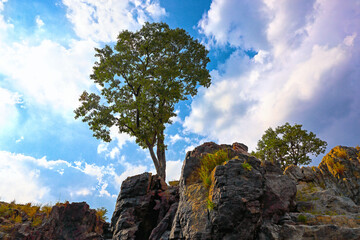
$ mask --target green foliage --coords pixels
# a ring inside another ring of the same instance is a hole
[[[52,206],[48,205],[45,205],[41,207],[41,212],[43,212],[48,216],[49,216],[52,209]]]
[[[245,162],[243,164],[242,162],[242,167],[247,170],[250,171],[252,170],[252,167],[249,163]]]
[[[305,215],[301,214],[299,215],[298,216],[298,222],[305,223],[307,222],[307,217]]]
[[[106,215],[108,211],[107,210],[105,207],[100,207],[102,208],[97,208],[96,210],[96,214],[101,220],[105,221],[107,220],[107,216]]]
[[[209,189],[212,183],[211,177],[211,173],[216,166],[220,165],[229,160],[228,151],[221,149],[211,154],[209,153],[202,157],[198,171],[199,176],[202,181],[205,188]]]
[[[37,227],[37,226],[41,225],[41,224],[43,220],[42,216],[35,216],[32,220],[32,225],[33,227]]]
[[[96,49],[96,55],[99,59],[93,68],[93,74],[89,77],[102,88],[100,94],[83,92],[80,98],[81,106],[75,110],[75,118],[82,117],[83,121],[88,123],[96,138],[107,142],[111,141],[109,127],[116,126],[121,133],[126,133],[135,137],[137,143],[144,148],[148,148],[158,174],[165,179],[165,151],[164,136],[165,124],[171,124],[170,118],[176,116],[174,110],[175,104],[182,100],[186,100],[189,95],[196,96],[198,86],[210,87],[210,75],[205,65],[210,61],[207,56],[208,52],[202,44],[195,40],[182,29],[170,29],[166,23],[146,23],[138,32],[122,31],[118,36],[118,41],[114,47],[106,46],[102,49]],[[156,146],[156,153],[152,150]]]
[[[317,156],[320,154],[325,152],[327,143],[317,138],[315,134],[302,129],[302,125],[296,124],[292,126],[288,123],[283,125],[278,127],[274,130],[271,128],[267,129],[262,137],[258,142],[257,151],[252,153],[256,157],[264,161],[270,161],[274,163],[279,163],[283,169],[292,164],[297,165],[307,165],[312,161],[308,155],[309,154]]]
[[[207,209],[210,211],[214,209],[215,205],[212,201],[211,198],[212,193],[211,192],[210,188],[213,182],[213,173],[216,166],[221,165],[225,163],[229,160],[229,154],[227,150],[221,149],[213,153],[209,153],[203,156],[200,160],[200,165],[193,176],[193,178],[201,179],[202,183],[202,185],[200,185],[204,192],[204,196],[206,196],[206,202],[204,197],[203,199],[206,203]]]
[[[47,207],[41,207],[37,205],[32,205],[31,203],[23,204],[18,204],[14,201],[10,202],[12,203],[0,203],[0,217],[7,219],[10,223],[4,228],[8,229],[5,231],[10,231],[14,226],[14,224],[23,222],[23,217],[24,215],[26,219],[30,220],[32,226],[35,227],[40,225],[45,217],[49,215],[44,211],[48,211]]]
[[[210,212],[211,211],[214,209],[215,205],[212,201],[212,200],[208,198],[207,201],[207,208]]]

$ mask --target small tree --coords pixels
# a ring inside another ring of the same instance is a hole
[[[292,127],[288,122],[286,124],[278,127],[274,130],[271,128],[267,129],[262,137],[258,142],[256,152],[253,152],[253,155],[264,161],[266,160],[275,163],[279,163],[283,169],[287,166],[292,164],[297,165],[308,165],[311,161],[309,154],[318,155],[325,152],[327,143],[317,138],[315,134],[302,129],[302,125],[296,124]]]
[[[93,68],[93,74],[89,77],[102,87],[100,95],[84,91],[80,98],[81,106],[75,110],[75,118],[82,117],[83,121],[88,123],[96,138],[107,142],[111,141],[109,128],[113,126],[117,127],[120,133],[126,133],[135,137],[137,143],[143,148],[148,148],[158,175],[165,180],[166,163],[164,137],[165,124],[171,124],[170,118],[176,116],[174,112],[175,104],[182,100],[186,100],[189,95],[193,96],[197,94],[197,86],[210,87],[210,76],[206,66],[210,60],[207,56],[208,52],[204,46],[190,36],[182,29],[170,29],[166,23],[146,23],[138,32],[123,31],[119,34],[117,43],[113,48],[106,46],[102,49],[96,49],[96,55],[99,59]]]

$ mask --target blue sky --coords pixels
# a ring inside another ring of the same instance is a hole
[[[132,138],[112,129],[113,142],[106,144],[94,138],[86,123],[74,119],[73,111],[78,105],[78,98],[83,90],[92,91],[97,88],[89,79],[95,59],[93,48],[115,43],[117,34],[124,29],[135,31],[146,21],[164,21],[173,28],[180,27],[199,40],[209,49],[211,62],[208,66],[212,77],[212,86],[207,89],[200,89],[197,96],[176,106],[177,116],[166,129],[168,180],[178,179],[185,152],[206,141],[221,143],[243,142],[253,151],[257,142],[268,127],[275,127],[286,122],[303,124],[305,129],[312,131],[329,144],[328,150],[337,145],[355,146],[359,144],[360,127],[360,67],[360,1],[322,0],[280,0],[203,0],[199,1],[151,0],[64,0],[46,1],[0,0],[0,200],[9,201],[15,199],[19,202],[52,203],[59,201],[86,201],[94,208],[103,206],[112,211],[122,182],[126,177],[147,171],[155,171],[147,151],[138,147]],[[313,160],[313,165],[317,165],[321,158]]]

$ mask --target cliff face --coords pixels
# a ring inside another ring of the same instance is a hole
[[[283,173],[280,168],[268,162],[262,163],[257,159],[249,155],[245,145],[237,143],[230,145],[218,145],[214,143],[206,143],[187,153],[183,166],[179,187],[169,187],[158,178],[147,173],[129,178],[123,182],[112,220],[112,227],[114,231],[113,239],[258,239],[262,240],[283,239],[338,239],[360,239],[359,183],[360,175],[360,156],[359,149],[342,147],[335,148],[326,156],[317,168],[291,166]],[[211,187],[205,188],[198,175],[198,170],[201,164],[201,158],[206,154],[215,152],[220,149],[225,149],[229,154],[229,160],[215,168],[211,173]]]

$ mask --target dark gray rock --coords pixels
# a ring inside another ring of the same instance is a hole
[[[356,240],[360,239],[360,228],[355,228],[341,227],[334,225],[330,225],[330,224],[314,226],[302,225],[292,225],[286,224],[282,225],[278,225],[267,223],[262,225],[260,233],[257,239],[260,240],[308,240],[312,239],[327,240]]]
[[[168,187],[164,181],[157,176],[153,176],[149,173],[144,173],[139,175],[127,178],[122,184],[120,193],[117,200],[115,209],[111,221],[113,232],[113,239],[129,240],[132,239],[148,239],[152,233],[158,237],[162,235],[171,225],[173,213],[168,213],[169,209],[173,212],[175,212],[176,205],[178,192],[176,187]]]
[[[187,154],[183,167],[183,173],[180,180],[180,198],[179,207],[176,214],[170,235],[170,239],[255,239],[258,230],[265,218],[273,221],[277,221],[287,212],[294,207],[294,200],[296,192],[296,184],[289,177],[282,175],[281,169],[270,163],[263,164],[257,159],[244,152],[246,148],[239,144],[227,145],[218,145],[214,143],[205,143]],[[217,166],[213,172],[213,183],[210,190],[208,194],[198,179],[194,178],[194,172],[199,167],[201,158],[204,154],[213,152],[221,148],[228,149],[231,160],[224,165]],[[214,210],[207,210],[207,196],[211,199],[214,205]],[[251,170],[246,169],[243,164],[246,163],[251,165]]]

